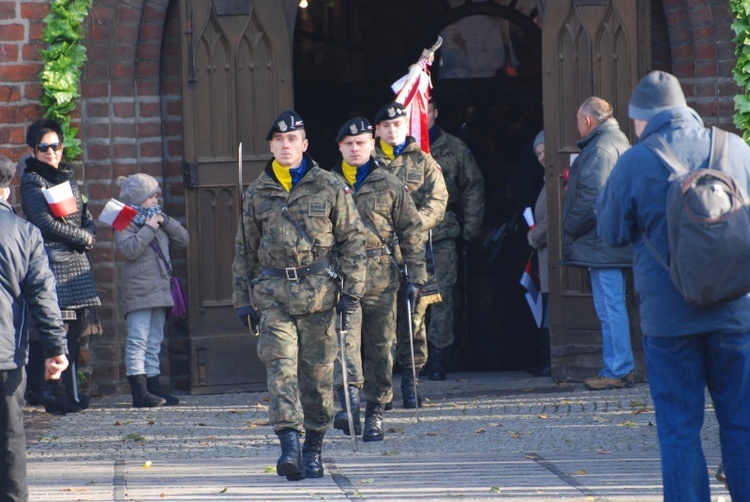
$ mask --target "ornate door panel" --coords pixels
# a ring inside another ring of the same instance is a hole
[[[245,187],[259,175],[271,155],[264,135],[277,113],[292,106],[291,29],[287,23],[290,2],[241,0],[180,0],[182,31],[182,58],[184,125],[184,148],[187,213],[187,225],[191,240],[189,251],[189,307],[191,354],[191,391],[201,393],[262,389],[266,387],[265,368],[256,355],[257,340],[240,323],[233,308],[231,266],[239,214],[238,145],[243,144],[243,183]]]
[[[588,273],[585,269],[559,266],[562,255],[561,232],[561,216],[564,193],[564,171],[578,152],[576,143],[579,138],[576,126],[576,113],[581,101],[594,94],[612,103],[616,117],[624,131],[633,140],[627,115],[627,106],[633,89],[650,64],[650,8],[647,0],[549,0],[544,3],[542,32],[543,36],[543,86],[549,240],[550,303],[553,376],[564,380],[596,375],[602,364],[600,323],[594,310]],[[639,377],[643,378],[645,370],[642,358],[640,324],[631,280],[629,280],[627,299],[631,328],[631,338]]]

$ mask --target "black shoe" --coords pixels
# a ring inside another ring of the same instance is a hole
[[[172,406],[176,405],[180,403],[180,399],[170,394],[161,391],[160,386],[159,379],[159,375],[151,377],[147,377],[147,390],[149,393],[162,398],[166,401],[166,405]]]
[[[406,409],[416,409],[417,407],[422,405],[421,398],[417,402],[418,392],[418,378],[416,381],[410,371],[402,375],[401,383],[401,387],[403,403],[403,407]]]
[[[384,411],[391,411],[393,408],[393,402],[392,400],[390,401],[384,405]]]
[[[322,456],[322,446],[324,433],[312,431],[307,431],[302,451],[302,455],[305,472],[307,478],[322,478],[324,475],[321,456]]]
[[[46,412],[51,414],[62,415],[80,412],[83,408],[76,402],[70,399],[63,384],[58,380],[49,380],[46,384],[47,388],[45,392],[42,396]]]
[[[366,407],[365,424],[362,439],[365,442],[383,441],[384,437],[384,432],[382,424],[383,406],[382,404],[367,401]]]
[[[277,433],[281,444],[282,453],[277,462],[277,474],[280,476],[286,476],[288,481],[297,481],[305,478],[305,469],[302,458],[299,439],[300,433],[292,429],[285,429]]]
[[[43,391],[41,392],[27,390],[25,396],[26,402],[31,406],[35,406],[44,405],[45,401],[51,399],[47,395],[45,400],[45,395]]]
[[[438,381],[442,381],[446,380],[445,359],[447,349],[437,347],[433,344],[429,343],[429,357],[428,361],[429,371],[428,375],[429,380]]]
[[[355,386],[349,386],[349,396],[352,413],[352,419],[355,435],[362,435],[362,427],[360,415],[360,406],[359,389]],[[350,435],[349,426],[348,415],[346,411],[344,388],[340,387],[337,391],[341,407],[341,411],[337,412],[334,418],[333,426],[335,429],[342,430],[345,435]]]
[[[144,373],[139,375],[131,375],[127,377],[131,387],[132,399],[132,406],[140,408],[146,408],[159,407],[166,404],[166,400],[158,396],[149,393],[147,389],[146,376]]]

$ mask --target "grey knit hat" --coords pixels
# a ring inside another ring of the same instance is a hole
[[[537,135],[534,140],[533,145],[533,149],[536,150],[536,147],[540,144],[544,144],[544,130],[541,130]]]
[[[118,178],[116,183],[120,188],[119,200],[123,203],[138,206],[152,195],[162,193],[159,184],[155,178],[147,174],[141,173],[137,173],[126,178],[122,176]]]
[[[674,107],[687,106],[686,100],[679,82],[673,75],[662,71],[652,71],[645,76],[635,88],[629,104],[629,118],[648,121],[660,112]]]

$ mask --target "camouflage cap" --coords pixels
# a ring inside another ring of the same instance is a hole
[[[335,141],[338,142],[342,141],[345,136],[355,136],[367,133],[373,133],[373,127],[367,119],[362,117],[355,117],[346,122],[339,130]]]
[[[402,104],[395,101],[388,103],[379,109],[375,117],[374,122],[376,125],[385,120],[392,120],[397,118],[406,116],[406,110]]]
[[[288,110],[281,113],[275,120],[267,135],[266,140],[271,140],[274,133],[278,132],[282,133],[300,130],[304,130],[304,123],[301,117],[296,112]]]

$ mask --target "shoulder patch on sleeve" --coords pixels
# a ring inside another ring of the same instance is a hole
[[[436,162],[436,167],[437,165],[438,170],[442,172],[443,170],[439,163]]]
[[[406,192],[409,193],[411,191],[410,187],[406,184],[403,185]]]
[[[347,195],[351,194],[351,190],[349,186],[345,184],[341,186],[343,187],[342,188],[346,195],[347,193]]]

